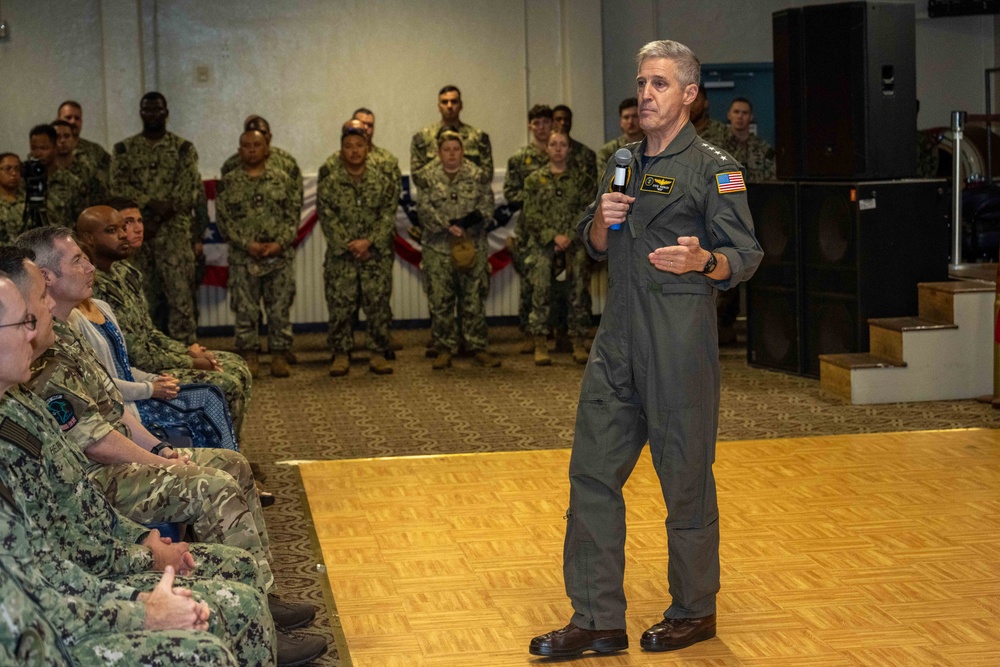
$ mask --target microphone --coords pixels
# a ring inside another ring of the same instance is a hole
[[[624,192],[627,184],[627,170],[632,158],[632,154],[627,148],[620,148],[614,155],[616,165],[611,188],[613,192]],[[620,230],[621,224],[610,225],[609,229],[616,230]]]

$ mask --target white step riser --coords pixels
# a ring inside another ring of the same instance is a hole
[[[903,358],[908,366],[901,368],[852,369],[851,374],[852,404],[865,404],[966,399],[993,393],[993,342],[994,328],[993,315],[994,293],[988,292],[957,293],[954,298],[956,329],[903,332]]]

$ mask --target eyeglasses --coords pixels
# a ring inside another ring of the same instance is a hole
[[[30,313],[23,321],[0,325],[0,328],[19,326],[24,326],[29,331],[33,331],[36,329],[37,321],[37,317]]]

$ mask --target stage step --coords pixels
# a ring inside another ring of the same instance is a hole
[[[820,356],[820,380],[822,389],[858,404],[960,399],[992,393],[994,285],[983,281],[952,281],[918,284],[919,317],[873,318],[869,320],[870,352]]]

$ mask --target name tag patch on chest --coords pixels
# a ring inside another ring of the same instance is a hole
[[[69,400],[65,398],[63,394],[57,394],[48,398],[46,402],[49,410],[60,426],[62,431],[68,431],[76,425],[78,421],[73,407]]]
[[[746,191],[746,188],[741,171],[732,172],[720,173],[716,175],[718,193],[722,194]]]
[[[640,191],[649,192],[665,195],[671,194],[675,179],[667,177],[647,174],[643,177],[643,181],[640,187]]]

